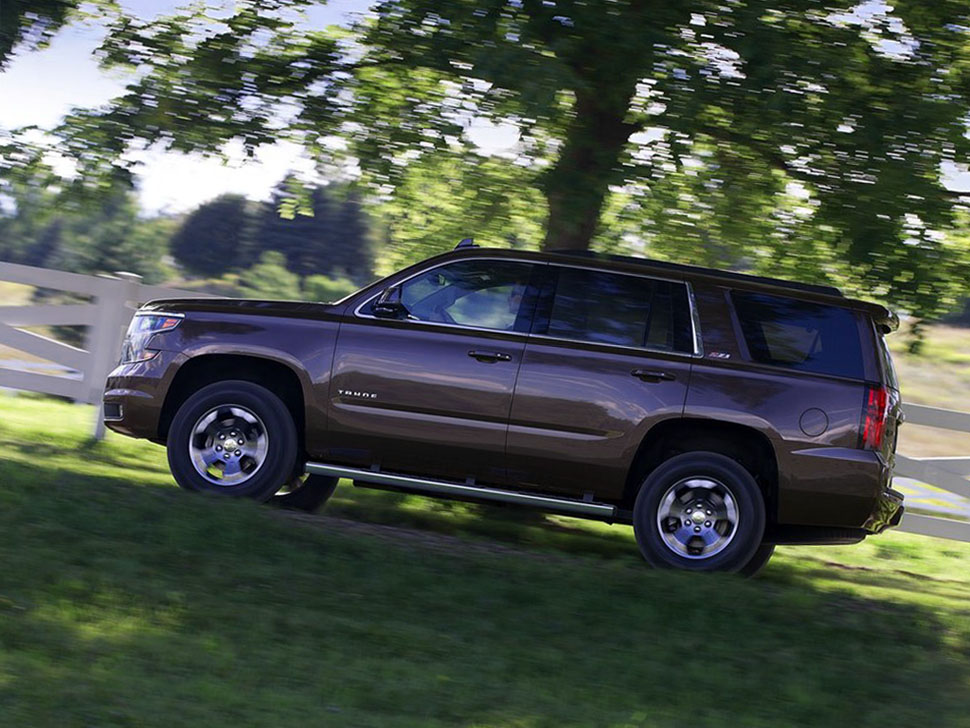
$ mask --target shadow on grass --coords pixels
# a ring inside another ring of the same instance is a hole
[[[653,572],[608,560],[549,563],[508,555],[425,552],[377,539],[290,527],[251,503],[201,498],[167,488],[132,488],[122,480],[68,474],[36,462],[0,462],[0,681],[6,725],[86,724],[147,726],[307,724],[370,726],[757,725],[913,725],[930,713],[941,726],[966,724],[969,641],[959,615],[900,601],[866,598],[817,583],[839,577],[819,563],[781,567],[768,582]],[[892,575],[894,589],[939,587]],[[888,578],[853,572],[850,580]],[[489,510],[460,518],[487,520]]]
[[[530,509],[488,504],[471,504],[354,487],[344,481],[328,504],[321,510],[322,514],[384,525],[402,526],[450,535],[498,541],[503,543],[591,557],[641,561],[630,527],[618,525],[610,528],[604,524],[595,530],[578,526],[577,519],[551,518]]]

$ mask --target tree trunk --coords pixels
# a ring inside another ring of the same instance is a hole
[[[597,231],[602,208],[611,184],[622,177],[619,173],[620,157],[635,126],[624,121],[634,88],[620,90],[611,88],[610,93],[599,96],[591,94],[576,95],[575,117],[569,128],[558,159],[544,176],[542,188],[548,203],[548,218],[543,250],[586,250]]]

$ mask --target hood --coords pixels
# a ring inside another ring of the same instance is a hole
[[[300,318],[313,318],[333,312],[339,307],[335,304],[298,301],[263,300],[227,298],[189,298],[159,299],[148,302],[141,307],[140,311],[161,311],[173,313],[203,312]]]

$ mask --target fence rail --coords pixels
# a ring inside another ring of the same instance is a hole
[[[33,371],[0,367],[0,386],[57,395],[96,405],[100,403],[105,378],[116,362],[125,329],[135,308],[148,300],[167,297],[205,297],[205,294],[142,284],[138,275],[122,273],[111,276],[89,276],[0,262],[0,280],[72,293],[89,298],[90,303],[47,304],[12,306],[0,306],[0,344],[46,360],[50,365],[32,364]],[[896,454],[895,475],[934,486],[961,498],[970,499],[970,456],[917,458]],[[901,530],[926,535],[970,542],[970,521],[911,513],[904,515]],[[970,433],[970,413],[917,405],[905,404],[904,411],[907,423]],[[25,330],[30,327],[52,325],[87,326],[84,348],[77,347]],[[99,408],[94,435],[100,438],[105,431]]]
[[[128,273],[118,273],[113,276],[91,276],[0,262],[0,280],[68,293],[91,299],[86,303],[45,304],[10,306],[0,306],[0,344],[45,361],[49,365],[33,364],[32,371],[25,371],[23,366],[5,367],[0,362],[0,387],[20,389],[60,396],[91,404],[100,404],[105,379],[117,360],[125,330],[136,307],[148,300],[165,297],[205,297],[205,294],[142,284],[140,276]],[[84,346],[78,347],[23,329],[38,326],[86,326]],[[94,427],[95,438],[101,438],[105,432],[100,405]]]
[[[916,458],[897,453],[895,462],[894,475],[930,485],[963,499],[970,499],[970,456],[946,457],[930,457]],[[901,530],[936,537],[970,542],[970,522],[956,519],[906,512],[900,526]],[[919,425],[960,432],[970,433],[970,413],[912,404],[903,404],[905,423],[909,425]]]

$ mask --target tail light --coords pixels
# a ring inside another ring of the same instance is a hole
[[[886,423],[888,415],[888,404],[889,400],[886,388],[879,386],[868,386],[866,395],[861,434],[862,447],[866,449],[878,450],[881,448],[886,428]]]

